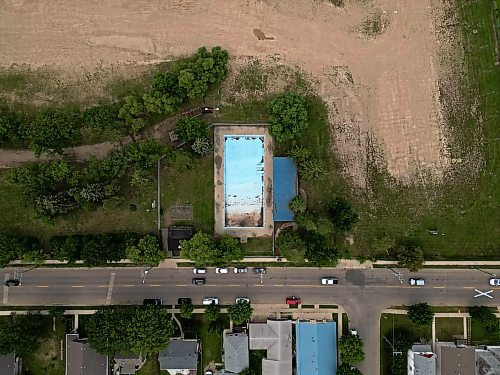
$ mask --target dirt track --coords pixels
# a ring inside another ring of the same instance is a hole
[[[6,66],[13,64],[51,65],[71,72],[80,66],[85,68],[120,63],[147,63],[191,52],[201,45],[222,45],[234,55],[250,55],[262,58],[277,54],[283,61],[300,66],[319,79],[318,90],[329,105],[331,122],[334,127],[335,147],[346,163],[346,171],[362,181],[367,137],[373,136],[384,152],[388,170],[399,179],[404,180],[425,168],[439,174],[446,163],[440,152],[444,144],[436,95],[437,69],[434,64],[435,41],[433,31],[430,0],[382,0],[378,2],[347,0],[345,9],[336,8],[325,2],[306,0],[117,0],[76,2],[68,0],[0,0],[0,64]],[[386,22],[382,35],[372,38],[362,38],[355,29],[374,12],[380,14]]]

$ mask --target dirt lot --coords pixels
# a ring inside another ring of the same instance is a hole
[[[346,169],[358,182],[362,181],[368,139],[373,139],[384,154],[384,161],[391,174],[401,180],[423,175],[423,171],[429,170],[438,175],[447,163],[441,152],[444,142],[437,98],[437,68],[434,63],[435,43],[433,28],[431,0],[345,0],[345,8],[336,8],[326,0],[113,0],[102,1],[94,0],[76,2],[67,0],[0,0],[0,65],[7,66],[14,64],[47,65],[69,71],[85,70],[125,63],[151,63],[191,52],[200,45],[222,45],[234,55],[249,55],[264,58],[275,55],[284,63],[298,65],[317,79],[317,89],[329,105],[336,149],[346,163]]]

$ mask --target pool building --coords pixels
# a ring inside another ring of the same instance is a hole
[[[293,214],[288,207],[288,203],[297,193],[297,171],[293,159],[280,157],[273,158],[273,142],[266,125],[260,125],[214,124],[214,154],[215,216],[215,231],[217,235],[228,235],[245,239],[251,237],[272,237],[274,229],[274,221],[293,221]]]

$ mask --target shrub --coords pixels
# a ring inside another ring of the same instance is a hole
[[[200,138],[196,138],[191,147],[193,151],[202,156],[206,156],[210,155],[213,151],[213,148],[211,143],[209,139],[205,137],[198,137]]]
[[[358,216],[348,201],[341,197],[335,197],[332,201],[328,206],[328,212],[335,228],[341,231],[346,231],[350,230],[352,226],[358,221]]]
[[[293,92],[281,94],[271,101],[268,107],[270,128],[270,134],[275,137],[278,142],[285,142],[291,140],[298,135],[308,126],[307,119],[307,111],[305,105],[305,100],[300,96]]]
[[[408,316],[412,323],[418,326],[424,326],[432,324],[434,314],[430,306],[426,303],[419,303],[410,306],[408,310]]]
[[[208,133],[207,126],[200,118],[182,118],[178,119],[175,128],[175,132],[183,142],[190,142],[194,141],[198,138],[206,138]]]
[[[312,155],[309,149],[303,146],[296,146],[289,151],[289,156],[293,158],[297,164],[298,172],[299,170],[300,177],[306,181],[318,181],[323,179],[326,175],[326,169],[322,160],[318,159]]]
[[[279,235],[276,239],[276,247],[279,251],[280,256],[285,257],[289,262],[296,263],[300,263],[304,262],[305,255],[307,247],[304,241],[300,237],[298,233],[294,232],[284,232]]]
[[[305,200],[300,196],[295,196],[289,204],[289,208],[291,209],[294,214],[301,214],[305,212],[307,208],[307,204]]]
[[[118,120],[118,114],[119,110],[117,105],[113,103],[108,104],[103,104],[92,106],[86,109],[83,114],[85,125],[94,130],[99,131],[103,131],[108,130],[113,128]]]

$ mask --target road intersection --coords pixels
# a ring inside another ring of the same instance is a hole
[[[391,306],[409,305],[420,302],[426,302],[434,306],[467,306],[479,304],[499,307],[500,287],[491,287],[488,283],[488,275],[477,270],[458,269],[427,269],[415,274],[399,270],[397,278],[393,271],[385,268],[363,269],[329,269],[278,267],[268,269],[266,275],[256,275],[251,272],[240,274],[217,274],[210,268],[205,276],[207,284],[200,286],[190,284],[194,275],[191,268],[150,269],[145,278],[144,269],[124,267],[95,269],[73,268],[37,268],[23,274],[21,287],[3,287],[2,306],[48,306],[53,305],[76,306],[94,306],[110,304],[140,304],[144,298],[162,297],[165,304],[175,304],[178,297],[191,297],[194,304],[201,304],[203,297],[218,297],[221,304],[233,304],[236,297],[248,297],[253,304],[284,304],[286,296],[295,295],[302,299],[302,304],[333,304],[342,306],[347,312],[351,325],[356,328],[365,343],[366,360],[359,366],[363,373],[377,375],[379,371],[380,329],[379,323],[381,311]],[[339,285],[321,286],[321,277],[333,276],[339,278]],[[405,281],[417,275],[425,279],[425,286],[411,286]],[[7,280],[14,275],[15,269],[2,269],[3,279]],[[484,296],[474,297],[479,293],[475,290],[488,292]]]

